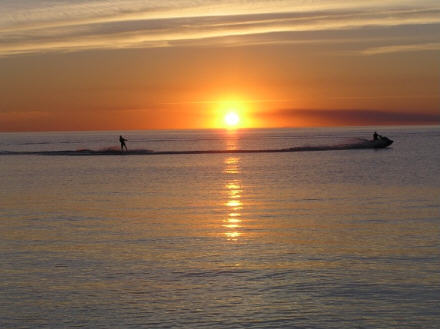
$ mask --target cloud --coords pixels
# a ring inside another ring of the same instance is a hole
[[[0,5],[0,11],[10,13],[0,18],[0,55],[55,51],[76,51],[92,49],[147,48],[157,47],[200,46],[206,41],[212,46],[226,46],[248,44],[280,44],[297,42],[295,33],[310,32],[358,30],[368,27],[385,27],[415,25],[440,24],[440,6],[431,1],[421,1],[416,7],[409,1],[398,2],[390,0],[378,1],[283,1],[279,0],[241,1],[191,1],[187,0],[158,2],[130,0],[126,1],[78,1],[73,3],[66,1],[35,1],[22,2],[8,1]],[[404,48],[382,49],[386,47],[369,47],[361,53],[372,54],[376,51],[404,51]]]
[[[361,109],[339,110],[296,109],[286,109],[276,111],[266,115],[273,117],[283,118],[287,121],[291,120],[294,121],[300,119],[318,125],[392,125],[397,124],[401,125],[436,124],[440,124],[440,113],[422,113],[406,111],[401,111],[397,112],[393,111],[369,110]]]
[[[361,51],[361,54],[368,55],[386,54],[390,53],[401,52],[428,51],[440,50],[440,43],[420,43],[416,44],[394,45],[378,47],[370,48]]]

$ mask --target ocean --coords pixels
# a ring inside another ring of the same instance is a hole
[[[440,126],[412,127],[378,127],[378,132],[395,141],[388,149],[362,149],[339,146],[356,145],[372,137],[373,129],[364,127],[338,128],[219,130],[0,133],[0,328],[358,328],[439,328],[440,317]],[[119,134],[127,138],[128,153],[119,153]],[[247,150],[286,150],[295,151],[240,153]]]

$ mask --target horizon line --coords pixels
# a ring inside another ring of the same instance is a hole
[[[64,129],[56,130],[58,129],[48,130],[0,130],[0,133],[45,133],[43,132],[52,133],[60,133],[64,132],[68,133],[77,132],[108,132],[112,131],[116,132],[139,131],[193,131],[198,130],[229,131],[252,130],[277,129],[306,129],[329,128],[349,128],[386,127],[390,128],[403,127],[436,127],[440,128],[440,123],[435,124],[435,123],[402,123],[398,124],[380,124],[376,125],[372,124],[358,125],[321,125],[299,126],[282,126],[260,127],[241,127],[230,129],[232,128],[158,128],[136,129],[96,129],[92,130],[88,129],[76,129],[68,130]]]

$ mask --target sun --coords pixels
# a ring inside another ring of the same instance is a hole
[[[218,100],[211,102],[213,103],[212,116],[212,122],[211,127],[218,129],[227,129],[231,131],[244,128],[248,128],[252,127],[252,122],[249,115],[250,111],[249,106],[249,101],[247,101],[243,98],[233,97],[219,97]]]
[[[240,119],[239,115],[235,112],[229,112],[225,115],[224,120],[225,122],[228,127],[236,127],[240,121]]]

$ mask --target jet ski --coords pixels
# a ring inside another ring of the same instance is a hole
[[[385,148],[389,146],[393,143],[393,140],[389,139],[389,138],[384,136],[378,135],[377,139],[373,140],[370,141],[373,147],[376,148]]]

